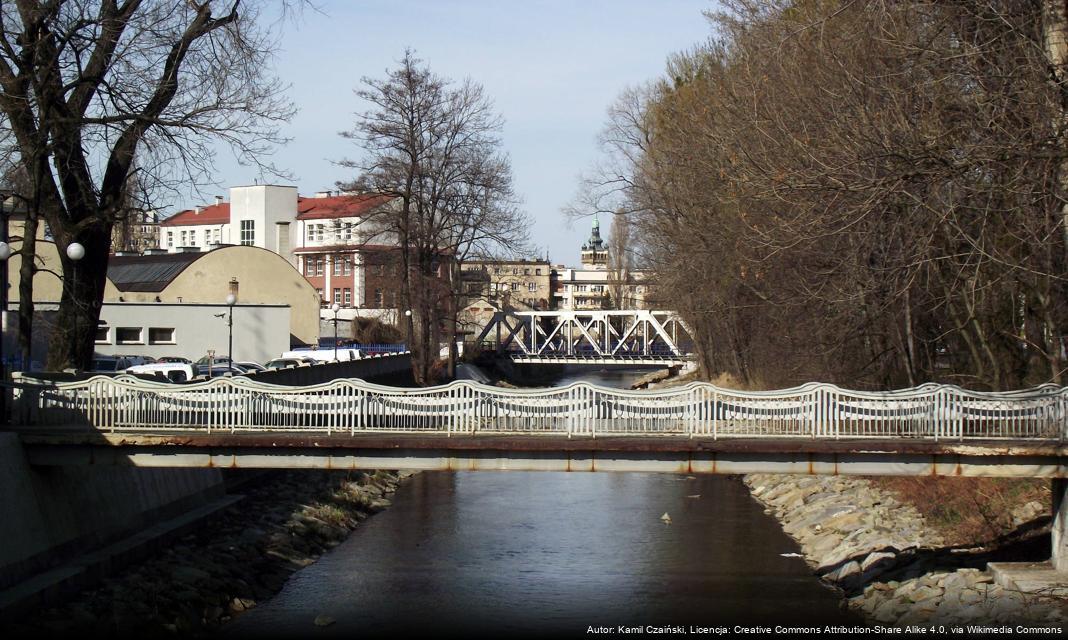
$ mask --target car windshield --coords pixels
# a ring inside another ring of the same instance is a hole
[[[200,365],[207,365],[210,363],[213,365],[218,365],[228,363],[230,359],[226,356],[216,356],[214,357],[204,356],[197,360],[195,364]]]
[[[118,362],[114,360],[94,360],[93,365],[93,369],[97,371],[115,371],[117,368]]]

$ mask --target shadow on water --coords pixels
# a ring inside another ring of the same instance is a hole
[[[364,522],[346,542],[292,577],[278,597],[243,616],[225,630],[233,637],[291,636],[374,637],[403,633],[479,636],[586,636],[591,628],[648,627],[860,623],[841,609],[839,595],[821,585],[796,553],[798,549],[735,478],[647,474],[499,472],[421,473],[402,485],[391,508]],[[597,381],[622,387],[626,375],[611,371],[612,380]],[[315,618],[331,624],[317,628]]]

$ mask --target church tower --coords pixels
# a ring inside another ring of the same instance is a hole
[[[581,260],[583,267],[597,269],[607,269],[608,249],[603,239],[601,238],[598,218],[595,216],[593,220],[591,233],[590,237],[582,247],[581,254]]]

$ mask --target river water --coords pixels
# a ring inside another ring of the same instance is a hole
[[[598,628],[645,627],[646,634],[667,627],[849,623],[857,621],[840,609],[837,595],[819,584],[797,553],[798,548],[750,496],[739,479],[648,474],[490,472],[432,473],[414,475],[395,493],[393,506],[362,523],[350,538],[315,563],[292,576],[278,596],[239,618],[226,631],[235,637],[287,636],[378,637],[410,632],[423,636],[586,636]],[[581,378],[612,386],[626,386],[642,372],[611,371],[560,377],[559,385]],[[314,620],[321,615],[335,620],[329,626],[317,627]]]

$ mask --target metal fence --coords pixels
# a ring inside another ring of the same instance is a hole
[[[942,440],[995,439],[1064,441],[1068,430],[1068,388],[1049,385],[1013,392],[989,393],[968,391],[954,386],[929,384],[909,389],[879,393],[851,391],[820,382],[772,392],[741,392],[698,382],[666,390],[628,391],[580,383],[545,389],[507,389],[466,381],[422,389],[386,387],[351,378],[301,387],[278,386],[240,377],[177,385],[131,378],[101,376],[78,382],[52,383],[24,380],[14,387],[13,424],[125,432],[262,432],[371,433],[394,432],[446,434],[550,434],[572,436],[672,435],[704,438],[919,439]]]

